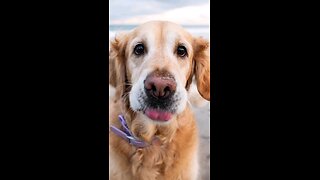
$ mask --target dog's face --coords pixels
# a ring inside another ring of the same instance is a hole
[[[109,75],[110,84],[118,88],[122,91],[122,95],[128,92],[130,108],[135,112],[144,114],[147,118],[156,122],[167,122],[185,109],[188,100],[187,93],[188,87],[192,80],[193,75],[195,75],[199,92],[205,99],[210,100],[210,79],[208,43],[205,39],[195,38],[181,27],[172,23],[160,21],[154,21],[143,24],[132,31],[118,36],[111,43],[109,65],[110,77]],[[130,86],[129,90],[124,86]]]

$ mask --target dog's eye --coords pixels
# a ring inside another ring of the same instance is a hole
[[[187,55],[187,51],[185,47],[183,46],[178,46],[177,50],[177,54],[181,57],[185,57]]]
[[[134,49],[134,53],[137,55],[142,55],[143,54],[145,50],[143,44],[139,44],[137,45],[136,45]]]

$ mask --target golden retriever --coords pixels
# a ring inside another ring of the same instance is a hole
[[[193,180],[197,179],[199,169],[197,152],[198,146],[198,133],[195,119],[188,101],[188,92],[194,76],[198,91],[203,98],[210,101],[210,69],[209,42],[202,38],[193,36],[178,25],[167,21],[152,21],[143,24],[129,32],[116,35],[110,42],[109,63],[109,82],[115,89],[115,96],[109,103],[109,124],[111,131],[109,131],[109,179],[114,180]],[[121,135],[131,133],[132,137],[126,138]],[[119,120],[119,115],[123,116],[124,126]],[[138,145],[143,142],[143,146]]]

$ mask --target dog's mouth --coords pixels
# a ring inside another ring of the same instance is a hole
[[[151,108],[146,108],[146,110],[144,112],[145,115],[151,119],[155,121],[163,121],[161,122],[169,121],[171,118],[173,114],[171,112],[159,109]]]

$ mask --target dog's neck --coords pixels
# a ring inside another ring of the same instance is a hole
[[[136,137],[146,142],[151,145],[154,144],[154,140],[162,145],[166,145],[172,141],[178,129],[187,124],[189,122],[186,122],[188,118],[181,117],[178,115],[173,117],[168,124],[158,124],[153,122],[140,112],[134,112],[129,108],[130,109],[125,109],[122,113],[126,120],[129,128]],[[181,113],[184,114],[186,113]]]
[[[157,138],[160,140],[161,144],[166,144],[172,141],[173,138],[178,127],[178,125],[176,119],[172,119],[170,120],[170,124],[164,125],[160,125],[155,123],[150,120],[145,116],[140,113],[139,112],[131,122],[130,127],[133,133],[139,138],[151,144],[154,139]]]

